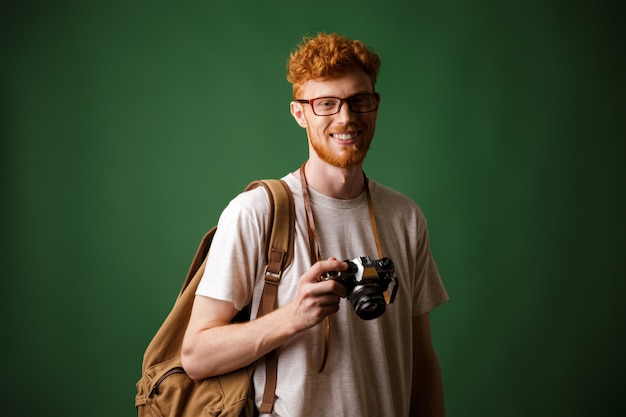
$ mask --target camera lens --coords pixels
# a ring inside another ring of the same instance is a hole
[[[375,287],[362,287],[355,290],[349,297],[353,305],[354,310],[359,317],[364,320],[369,320],[377,318],[383,314],[386,308],[386,303],[379,288]]]

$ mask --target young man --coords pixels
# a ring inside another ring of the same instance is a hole
[[[374,88],[381,59],[362,43],[333,34],[306,39],[290,57],[287,79],[293,84],[294,100],[291,104],[291,114],[308,135],[309,159],[300,169],[284,177],[294,195],[296,207],[296,235],[294,260],[284,273],[278,291],[278,309],[266,315],[256,318],[263,283],[264,245],[270,207],[263,187],[239,195],[227,207],[220,218],[203,279],[199,286],[183,348],[183,364],[188,374],[195,379],[222,374],[253,363],[274,349],[278,349],[278,369],[273,416],[444,416],[440,367],[431,340],[429,310],[448,300],[430,251],[426,223],[420,208],[407,197],[366,178],[362,170],[363,161],[373,137],[380,99]],[[349,290],[337,280],[324,278],[332,271],[345,271],[349,264],[339,260],[366,257],[374,260],[388,257],[393,261],[398,282],[397,296],[380,317],[368,321],[360,317],[346,297]],[[265,367],[261,359],[255,369],[254,380],[257,407],[261,402],[265,380]],[[252,302],[251,321],[230,325],[231,318]],[[331,337],[324,336],[328,324]],[[319,369],[327,354],[324,370]]]

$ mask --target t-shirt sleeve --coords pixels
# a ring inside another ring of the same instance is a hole
[[[418,229],[418,247],[416,253],[416,263],[413,299],[413,316],[418,316],[426,313],[441,304],[448,301],[449,297],[443,283],[438,270],[432,253],[430,247],[429,235],[427,227],[426,220],[420,210],[419,216],[420,218]]]
[[[212,242],[203,276],[195,294],[231,302],[239,310],[245,308],[251,301],[257,277],[261,276],[263,271],[265,246],[264,238],[268,221],[270,208],[267,194],[262,186],[239,195],[229,203],[220,216],[216,233]]]

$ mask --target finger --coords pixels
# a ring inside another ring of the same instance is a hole
[[[333,284],[333,293],[338,295],[338,296],[343,298],[347,297],[347,290],[346,286],[334,280],[330,280]]]
[[[333,259],[328,260],[316,262],[302,277],[303,280],[307,282],[317,282],[321,281],[323,277],[332,271],[342,271],[346,269],[348,265],[344,262]]]
[[[315,305],[323,307],[337,304],[340,302],[341,298],[339,295],[333,292],[326,292],[319,294],[312,298]]]
[[[347,290],[345,286],[336,280],[324,278],[317,282],[313,283],[309,283],[307,288],[310,296],[316,297],[320,297],[328,295],[345,298],[347,295]]]

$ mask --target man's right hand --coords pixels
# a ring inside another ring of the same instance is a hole
[[[334,280],[324,280],[323,276],[332,271],[342,271],[347,268],[347,264],[334,258],[330,258],[327,260],[317,262],[301,277],[296,297],[285,307],[293,309],[293,319],[297,321],[295,324],[299,331],[305,330],[318,324],[327,316],[336,313],[339,308],[339,303],[341,298],[347,296],[345,286]]]

